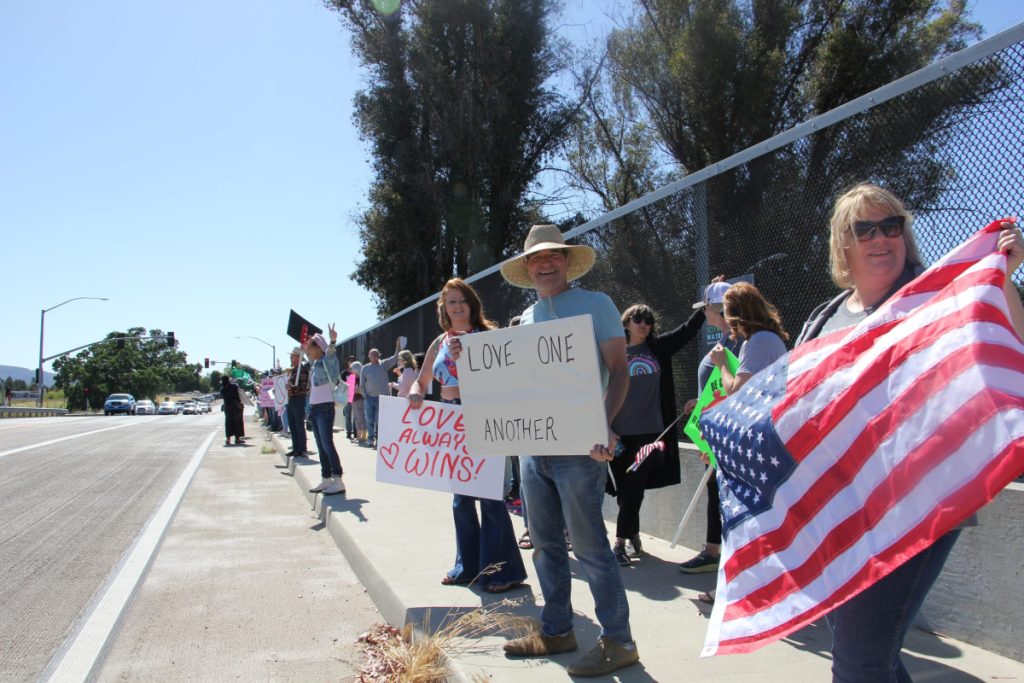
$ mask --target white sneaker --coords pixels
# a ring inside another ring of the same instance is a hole
[[[345,494],[346,490],[341,474],[333,478],[332,485],[323,491],[323,495]]]
[[[319,484],[309,489],[309,492],[318,493],[323,492],[334,484],[333,478],[322,478]]]

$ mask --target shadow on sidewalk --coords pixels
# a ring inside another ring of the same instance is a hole
[[[349,498],[343,495],[337,495],[328,497],[325,506],[324,496],[318,496],[319,501],[316,501],[319,505],[318,515],[321,520],[321,529],[326,517],[326,509],[330,509],[335,514],[348,512],[360,522],[365,523],[369,521],[368,517],[363,513],[362,509],[364,505],[370,503],[368,499],[354,498]]]

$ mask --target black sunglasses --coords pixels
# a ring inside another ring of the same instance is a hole
[[[885,218],[879,221],[860,220],[853,223],[853,232],[856,239],[861,242],[869,241],[875,237],[876,231],[880,231],[885,237],[890,238],[902,236],[905,224],[905,216],[894,215]]]
[[[635,324],[645,323],[649,325],[654,325],[654,317],[649,314],[638,314],[640,313],[632,315],[631,319]]]

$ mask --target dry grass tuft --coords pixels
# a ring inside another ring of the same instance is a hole
[[[358,638],[365,645],[366,661],[360,672],[359,683],[443,683],[448,673],[448,662],[461,656],[479,652],[485,648],[477,641],[481,636],[505,633],[517,637],[531,632],[535,627],[534,620],[508,612],[522,601],[505,599],[458,615],[454,607],[447,612],[436,632],[429,633],[429,614],[425,616],[421,630],[417,631],[408,624],[402,632],[388,625],[378,625]],[[500,570],[499,566],[486,568],[481,574],[490,574]],[[487,680],[481,676],[476,680]]]

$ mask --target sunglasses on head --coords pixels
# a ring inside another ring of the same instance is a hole
[[[645,323],[649,325],[654,325],[654,319],[652,315],[648,314],[642,314],[638,313],[633,315],[631,319],[635,324]]]
[[[865,242],[875,238],[876,231],[880,231],[885,237],[890,238],[902,236],[905,224],[905,216],[894,215],[885,218],[879,221],[858,220],[853,223],[853,233],[857,241]]]

